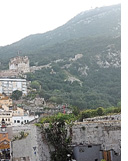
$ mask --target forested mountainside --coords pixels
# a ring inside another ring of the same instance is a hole
[[[120,68],[121,64],[120,60],[121,44],[120,40],[121,38],[121,7],[122,6],[118,5],[111,6],[98,8],[83,12],[79,14],[66,23],[66,24],[46,33],[40,34],[31,35],[17,42],[10,45],[6,46],[0,48],[0,63],[1,61],[0,69],[6,69],[9,59],[17,55],[17,51],[20,51],[20,55],[26,55],[29,57],[31,66],[39,66],[49,64],[49,67],[35,72],[36,73],[29,73],[27,79],[33,81],[38,81],[42,88],[39,94],[47,100],[59,103],[68,103],[72,105],[78,106],[80,108],[95,108],[101,106],[105,107],[112,106],[116,106],[119,101],[120,103]]]

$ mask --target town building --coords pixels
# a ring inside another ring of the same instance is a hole
[[[7,126],[11,126],[12,124],[12,111],[7,111],[1,110],[0,113],[0,122],[2,122],[3,118]]]
[[[5,105],[1,106],[4,108],[0,108],[0,122],[1,122],[3,118],[7,126],[18,126],[23,125],[29,123],[29,122],[34,120],[38,118],[38,116],[35,116],[29,115],[29,112],[23,111],[25,110],[19,107],[10,107],[10,108]]]
[[[29,116],[13,116],[12,119],[12,126],[20,126],[26,124],[30,124],[28,123],[38,118],[38,114],[37,116],[31,116],[27,115]]]
[[[0,122],[1,122],[3,118],[5,122],[7,127],[10,126],[8,127],[13,126],[18,126],[22,125],[27,124],[32,121],[38,118],[38,114],[37,116],[27,115],[26,116],[27,112],[26,114],[23,109],[19,108],[18,108],[14,110],[13,109],[6,111],[2,109],[0,109]]]
[[[102,154],[101,147],[100,145],[78,145],[80,146],[76,146],[73,148],[73,152],[75,160],[80,161],[101,161],[103,158]]]
[[[0,93],[0,107],[3,107],[1,106],[5,105],[9,107],[12,106],[12,99],[11,99],[7,96],[3,94]]]
[[[16,116],[24,116],[25,114],[25,112],[23,108],[17,107],[12,107],[12,112],[13,114],[11,115]]]
[[[22,91],[23,95],[27,95],[27,86],[26,79],[12,79],[2,78],[4,79],[0,79],[0,93],[5,93],[7,95],[11,95],[13,91],[17,90]]]
[[[103,159],[106,161],[121,161],[121,155],[120,155],[113,150],[112,149],[106,150],[101,150],[101,145],[96,145],[90,144],[92,145],[78,145],[74,146],[73,151],[74,157],[76,161],[101,161]]]
[[[0,94],[0,123],[4,118],[4,120],[6,124],[6,126],[17,126],[22,125],[28,123],[33,120],[37,118],[39,117],[37,116],[35,116],[29,115],[29,111],[25,111],[23,108],[15,106],[16,105],[13,105],[12,101],[8,96]]]

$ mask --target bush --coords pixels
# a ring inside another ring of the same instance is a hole
[[[97,114],[100,116],[102,116],[104,113],[104,108],[103,107],[99,107],[97,110]]]

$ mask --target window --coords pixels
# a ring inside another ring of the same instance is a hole
[[[115,155],[118,156],[118,153],[114,152]]]
[[[14,120],[14,123],[16,123],[16,120]]]
[[[90,145],[88,145],[88,148],[92,148],[92,146]]]
[[[17,120],[17,123],[20,123],[20,120]]]
[[[8,118],[8,121],[10,121],[10,118]]]

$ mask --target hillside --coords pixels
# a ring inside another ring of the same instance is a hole
[[[29,73],[27,79],[32,81],[37,80],[41,85],[43,91],[39,91],[40,95],[47,100],[59,103],[69,103],[73,105],[77,106],[81,108],[96,108],[100,106],[106,107],[111,106],[116,106],[119,101],[120,103],[120,68],[121,64],[120,60],[121,44],[120,40],[121,32],[120,33],[121,25],[121,12],[121,5],[115,5],[106,7],[98,8],[80,13],[69,21],[66,24],[46,33],[40,34],[31,35],[17,42],[7,46],[0,48],[0,58],[1,63],[0,68],[2,69],[7,68],[7,64],[10,58],[16,56],[18,51],[20,51],[20,55],[25,55],[29,56],[31,66],[38,66],[43,65],[50,64],[50,68],[45,68],[41,70],[34,73]]]

